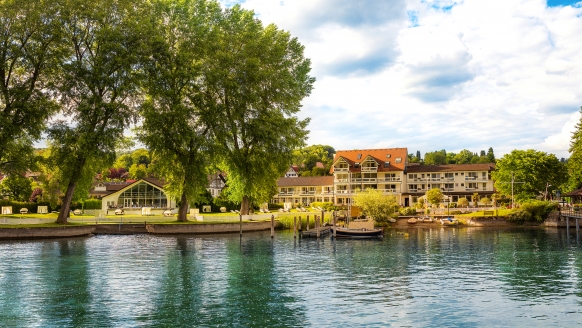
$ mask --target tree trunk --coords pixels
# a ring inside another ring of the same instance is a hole
[[[181,203],[179,209],[178,215],[178,219],[176,219],[180,222],[186,222],[188,221],[187,217],[189,204],[187,198],[186,193],[184,190],[181,197]]]
[[[68,186],[67,189],[66,193],[62,201],[62,204],[60,212],[58,217],[56,221],[57,224],[67,224],[68,222],[68,218],[71,204],[74,192],[76,185],[76,180],[75,182],[71,181]]]
[[[243,215],[249,215],[250,209],[250,200],[248,196],[244,196],[242,200],[241,205],[240,213]]]

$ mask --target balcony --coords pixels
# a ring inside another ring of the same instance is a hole
[[[466,187],[465,190],[468,191],[477,191],[478,189],[479,188],[474,188]]]
[[[401,180],[401,178],[399,177],[383,177],[385,178],[380,178],[379,177],[378,182],[400,182]]]
[[[444,192],[453,192],[454,190],[454,188],[442,188],[440,189]]]
[[[334,180],[336,184],[337,183],[346,183],[350,180],[346,178],[342,178],[344,179],[336,179]]]
[[[364,172],[377,172],[377,167],[372,167],[368,166],[366,167],[361,167],[361,171]]]
[[[337,189],[336,194],[343,195],[347,195],[352,194],[352,192],[348,190],[338,190]]]
[[[349,170],[349,168],[347,167],[334,167],[334,172],[348,172]]]
[[[411,192],[423,192],[426,190],[418,188],[416,189],[409,188],[408,191]]]
[[[301,190],[299,194],[302,195],[314,195],[315,193],[315,191],[309,190]]]
[[[380,190],[384,193],[382,194],[389,195],[393,193],[395,193],[398,191],[395,189],[378,189]]]
[[[377,178],[364,178],[360,179],[362,183],[375,183],[377,182]]]

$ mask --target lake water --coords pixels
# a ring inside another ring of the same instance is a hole
[[[409,236],[395,230],[389,231],[383,240],[294,240],[291,233],[281,232],[272,240],[268,232],[240,235],[158,237],[149,235],[111,236],[38,241],[0,241],[0,327],[181,327],[199,326],[228,327],[382,327],[386,326],[435,327],[445,326],[478,327],[486,326],[573,327],[582,326],[582,248],[574,230],[535,229],[435,228],[408,230]]]

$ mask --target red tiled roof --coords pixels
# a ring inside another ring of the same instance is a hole
[[[316,176],[314,177],[307,177],[285,178],[279,178],[278,183],[278,187],[299,186],[328,186],[333,185],[334,181],[334,176]]]
[[[406,170],[407,173],[428,172],[440,172],[463,171],[491,171],[495,169],[495,163],[488,163],[486,164],[457,164],[435,165],[422,165],[408,166]]]
[[[363,163],[369,156],[378,163],[378,172],[395,171],[404,171],[405,169],[408,157],[407,148],[389,148],[385,149],[351,150],[338,150],[334,156],[334,165],[342,157],[350,166],[350,172],[361,172],[360,168],[354,168],[354,163]],[[390,163],[389,167],[384,167],[385,161]],[[400,157],[400,164],[395,160]],[[333,173],[333,165],[330,171]]]

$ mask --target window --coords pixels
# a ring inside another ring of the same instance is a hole
[[[458,172],[457,172],[454,174],[458,176]]]
[[[403,158],[396,158],[396,163],[401,163],[402,159]]]
[[[151,185],[141,181],[140,183],[121,193],[116,204],[124,204],[124,207],[145,207],[164,208],[168,206],[168,201],[163,191]]]
[[[487,183],[483,183],[482,186],[483,186],[483,190],[486,190],[487,188]]]
[[[354,166],[355,168],[359,168],[360,163],[358,162],[356,162]]]
[[[464,183],[461,183],[461,187],[465,186],[464,185]]]
[[[358,154],[357,157],[358,160],[360,160],[362,156],[362,154]]]
[[[390,162],[388,161],[386,162],[384,162],[384,168],[388,168],[390,166]]]
[[[386,157],[387,158],[391,158],[391,154],[387,154]]]

